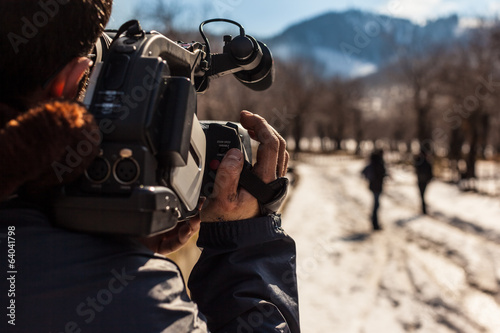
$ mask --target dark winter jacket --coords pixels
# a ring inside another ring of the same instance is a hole
[[[417,177],[417,179],[418,183],[422,183],[426,184],[430,182],[431,181],[433,177],[433,173],[432,166],[428,159],[423,156],[421,156],[415,159],[415,166]]]
[[[376,161],[372,161],[370,164],[365,167],[362,173],[366,178],[369,182],[369,187],[372,192],[377,193],[381,193],[383,189],[383,185],[384,177],[386,177],[386,170],[383,162]]]
[[[197,245],[204,249],[188,281],[193,302],[186,292],[183,278],[176,264],[163,256],[151,252],[135,239],[124,237],[99,236],[73,232],[53,227],[46,215],[36,209],[4,203],[0,213],[0,224],[3,234],[12,229],[15,234],[15,251],[14,264],[7,273],[6,264],[1,272],[2,289],[5,294],[10,287],[14,295],[1,298],[1,308],[5,310],[13,303],[12,317],[16,326],[8,323],[9,317],[4,317],[0,326],[0,332],[184,332],[299,332],[297,284],[295,272],[295,242],[282,230],[280,217],[275,215],[249,220],[202,224]],[[3,257],[7,252],[7,238],[0,238]]]

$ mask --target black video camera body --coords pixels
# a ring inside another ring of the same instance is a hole
[[[244,33],[240,25],[240,35],[234,38],[225,35],[223,54],[211,54],[209,45],[202,28],[205,23],[222,20],[239,25],[229,20],[217,19],[203,22],[199,27],[206,44],[175,42],[156,32],[144,33],[137,20],[128,22],[112,35],[102,37],[96,47],[96,59],[84,101],[99,126],[99,132],[91,135],[100,145],[100,154],[77,182],[65,187],[55,203],[56,224],[79,231],[147,236],[173,228],[180,221],[196,215],[200,195],[209,196],[215,175],[214,163],[221,160],[225,152],[231,148],[240,148],[245,154],[247,161],[251,161],[250,139],[245,130],[231,123],[199,122],[197,116],[197,93],[205,92],[211,79],[231,73],[244,84],[256,90],[266,89],[271,85],[274,73],[272,57],[267,47]]]

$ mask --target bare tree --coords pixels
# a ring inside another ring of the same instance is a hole
[[[292,154],[292,158],[296,158],[301,149],[300,143],[305,134],[307,125],[310,124],[313,108],[312,104],[317,95],[320,84],[314,75],[307,63],[294,61],[285,63],[281,62],[277,64],[276,73],[276,81],[272,90],[276,99],[281,102],[282,108],[287,109],[289,126],[287,130],[289,135],[293,138],[295,145],[294,153]]]
[[[448,59],[447,63],[442,72],[441,82],[447,93],[452,99],[452,105],[449,117],[451,130],[450,139],[450,159],[460,159],[463,144],[467,143],[469,148],[465,157],[466,169],[461,178],[467,179],[476,177],[476,161],[478,157],[484,157],[489,135],[492,117],[496,108],[494,86],[488,83],[494,73],[495,53],[492,48],[491,31],[484,24],[471,33],[466,43],[458,44]]]
[[[441,48],[437,47],[430,51],[422,46],[420,41],[416,40],[412,49],[401,49],[398,54],[398,58],[399,64],[404,80],[411,91],[411,99],[410,104],[416,116],[416,135],[421,147],[431,151],[432,135],[432,131],[430,119],[430,114],[433,109],[436,97],[439,93],[440,86],[438,79],[440,69],[445,53]]]
[[[317,129],[320,139],[324,137],[333,142],[334,149],[338,150],[342,149],[342,144],[348,136],[353,137],[357,136],[361,141],[362,129],[362,115],[358,103],[361,97],[361,82],[357,80],[351,80],[338,77],[335,77],[322,84],[317,93],[314,103],[314,116],[317,122]],[[323,146],[325,151],[327,146]]]

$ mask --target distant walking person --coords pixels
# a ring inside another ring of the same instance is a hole
[[[386,175],[386,171],[383,158],[383,150],[376,150],[371,153],[370,159],[370,163],[363,169],[362,173],[365,178],[369,181],[369,188],[373,194],[374,198],[373,211],[372,216],[372,220],[373,230],[380,230],[381,228],[378,219],[378,209],[380,205],[379,201],[383,188],[383,182]]]
[[[422,209],[422,214],[427,214],[427,209],[424,195],[428,184],[432,180],[433,176],[433,172],[431,162],[429,161],[429,157],[427,153],[422,150],[415,158],[414,163],[417,176],[417,180],[420,193]]]

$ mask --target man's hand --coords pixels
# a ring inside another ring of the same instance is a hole
[[[260,215],[259,205],[256,199],[244,189],[237,187],[244,162],[243,153],[237,149],[230,149],[221,162],[216,175],[213,192],[204,205],[201,212],[201,221],[206,222],[231,221],[253,218]],[[257,160],[252,171],[265,183],[269,183],[286,174],[289,156],[286,150],[286,141],[267,122],[263,117],[242,110],[240,117],[240,122],[243,127],[248,130],[250,137],[260,143],[257,153]]]
[[[242,152],[237,149],[231,149],[225,156],[218,169],[211,197],[206,200],[200,213],[201,217],[197,216],[186,222],[181,222],[173,229],[165,233],[150,238],[142,238],[141,242],[153,251],[165,255],[177,250],[187,243],[190,238],[200,229],[200,221],[209,222],[241,220],[260,216],[259,206],[257,200],[245,190],[238,187],[239,178],[244,164],[244,158]],[[246,111],[242,111],[240,121],[243,127],[247,129],[250,137],[260,143],[257,153],[257,161],[252,171],[267,184],[286,174],[289,156],[286,150],[285,140],[271,127],[264,118]]]
[[[190,221],[179,222],[174,229],[162,234],[156,236],[145,238],[141,238],[140,241],[152,251],[159,254],[167,255],[176,251],[186,244],[189,240],[200,228],[200,219],[198,215],[188,220]]]

